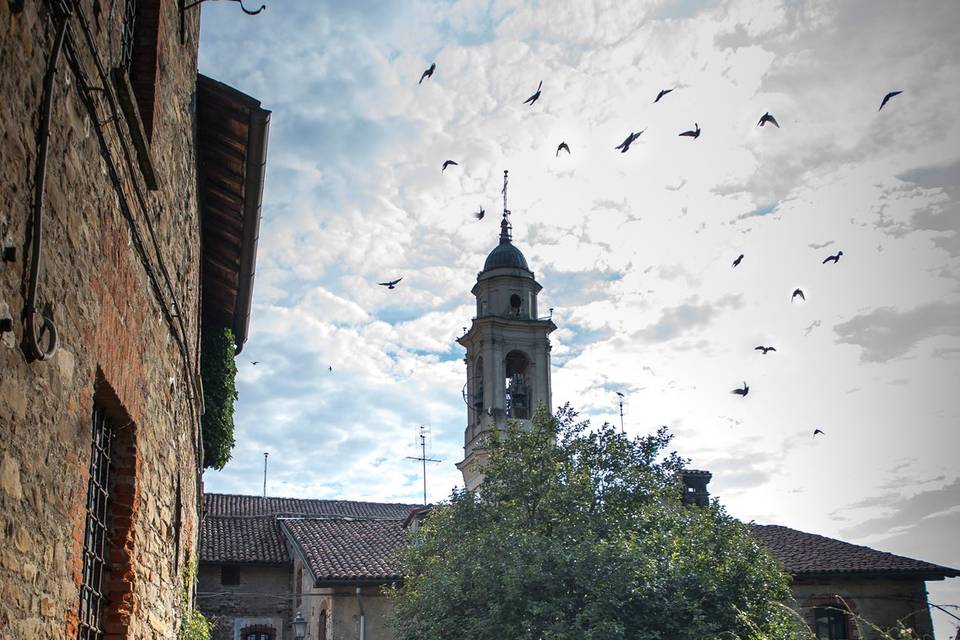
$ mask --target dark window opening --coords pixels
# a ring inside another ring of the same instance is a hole
[[[506,368],[505,377],[505,410],[507,418],[522,419],[530,419],[530,390],[527,378],[529,360],[526,355],[518,351],[512,351],[507,356],[505,362]]]
[[[515,316],[519,316],[521,311],[522,304],[522,300],[520,296],[516,294],[511,294],[510,300],[511,314]]]
[[[86,506],[86,519],[83,552],[83,579],[80,590],[78,640],[98,640],[104,637],[104,622],[107,606],[107,598],[105,573],[109,570],[108,563],[110,544],[109,530],[111,434],[110,426],[102,410],[95,407],[92,420],[92,446]]]
[[[258,624],[258,625],[249,626],[242,629],[240,633],[240,638],[243,640],[275,640],[276,636],[275,628],[267,625]]]
[[[152,140],[155,107],[160,21],[160,0],[124,0],[124,11],[120,45],[120,67],[126,74],[129,79],[141,122],[148,141]]]
[[[240,571],[238,567],[229,565],[221,565],[221,585],[226,586],[235,586],[241,584]]]
[[[849,640],[847,612],[838,607],[818,607],[814,609],[815,632],[817,640]]]
[[[478,423],[484,413],[484,390],[483,367],[483,360],[481,356],[477,361],[475,366],[473,407],[476,415],[476,420]]]
[[[298,567],[296,574],[296,582],[294,586],[295,588],[296,601],[297,607],[300,607],[302,603],[302,593],[303,571],[302,567]]]

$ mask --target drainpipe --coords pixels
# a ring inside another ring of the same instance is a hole
[[[365,640],[365,615],[361,595],[361,586],[356,586],[356,598],[360,613],[359,620],[359,640]]]

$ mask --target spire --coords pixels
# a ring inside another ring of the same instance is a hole
[[[510,211],[507,206],[508,171],[504,169],[504,182],[502,191],[503,197],[503,215],[501,223],[500,244],[510,243],[512,238],[512,226],[509,221]]]

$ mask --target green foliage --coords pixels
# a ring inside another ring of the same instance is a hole
[[[512,424],[506,433],[488,440],[489,463],[478,492],[454,491],[448,503],[434,508],[401,556],[405,582],[391,591],[397,640],[436,640],[459,637],[476,639],[559,640],[673,640],[799,638],[807,632],[791,611],[780,604],[789,599],[788,576],[745,527],[715,503],[705,508],[683,505],[679,475],[684,460],[666,450],[671,439],[665,428],[649,437],[630,439],[609,425],[592,430],[567,406],[554,417],[540,409],[529,432]]]
[[[178,640],[210,640],[213,626],[202,613],[192,607],[190,596],[192,587],[197,578],[197,567],[194,561],[190,560],[185,567],[184,571],[180,607],[180,614],[181,622]]]
[[[229,461],[234,443],[234,424],[233,420],[234,403],[238,396],[235,381],[237,370],[235,359],[235,348],[234,335],[229,328],[212,327],[203,329],[201,340],[201,375],[203,387],[205,410],[202,420],[202,430],[205,468],[221,469]]]

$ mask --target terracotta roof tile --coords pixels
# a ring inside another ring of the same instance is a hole
[[[751,524],[752,534],[763,543],[771,553],[783,563],[787,571],[794,575],[829,574],[866,574],[911,575],[938,578],[960,576],[960,571],[946,567],[893,554],[854,544],[777,525],[763,525]]]
[[[401,521],[316,518],[284,518],[279,521],[303,553],[306,562],[318,582],[373,581],[379,582],[397,580],[401,577],[394,556],[395,552],[405,544],[407,539]]]
[[[276,515],[334,516],[361,518],[405,519],[411,510],[421,505],[367,502],[343,500],[325,500],[286,498],[208,493],[204,496],[207,516],[253,516]]]
[[[208,517],[202,522],[200,541],[200,561],[215,563],[289,563],[290,559],[285,540],[273,516],[249,517]]]

